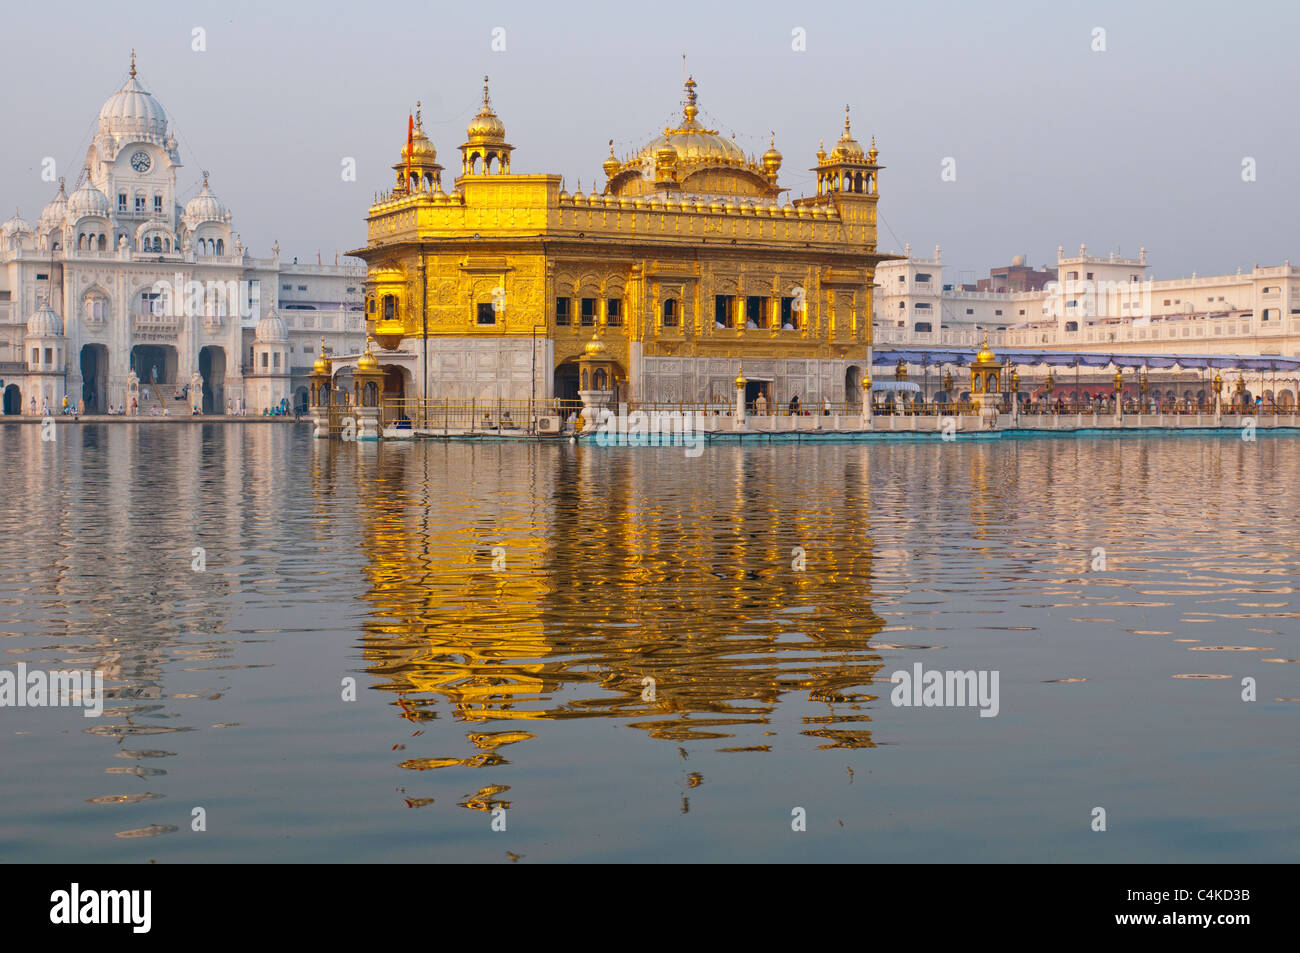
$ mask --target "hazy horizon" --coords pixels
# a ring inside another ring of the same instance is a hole
[[[0,219],[18,209],[33,223],[58,186],[41,180],[42,160],[51,155],[71,187],[81,170],[101,104],[124,83],[134,47],[142,85],[158,98],[181,145],[180,200],[197,193],[204,168],[250,253],[265,257],[278,239],[284,260],[323,261],[365,244],[364,217],[375,192],[388,188],[417,99],[450,191],[466,123],[479,106],[484,73],[514,149],[513,172],[562,174],[568,189],[600,187],[610,138],[620,156],[636,151],[681,114],[683,55],[698,84],[701,118],[758,156],[773,130],[784,159],[780,179],[794,197],[816,190],[811,171],[819,141],[829,148],[842,132],[844,105],[852,105],[853,134],[865,147],[875,135],[882,162],[879,249],[928,255],[940,244],[949,280],[971,280],[1023,253],[1034,267],[1055,266],[1057,248],[1134,256],[1145,245],[1154,278],[1217,274],[1299,258],[1283,230],[1300,202],[1286,177],[1300,134],[1267,100],[1283,102],[1299,73],[1290,49],[1300,10],[1270,3],[1239,5],[1230,17],[1204,3],[1150,4],[1140,10],[1109,2],[1040,7],[1020,2],[970,6],[939,2],[876,10],[836,5],[805,7],[761,0],[742,9],[666,4],[617,8],[590,3],[551,7],[503,3],[489,9],[395,3],[370,9],[336,3],[198,4],[189,10],[145,1],[127,8],[69,4],[9,10],[11,92],[3,111],[10,144],[0,157]],[[342,161],[356,160],[356,181],[342,181]],[[192,50],[193,29],[205,30],[206,52]],[[795,29],[806,30],[806,51],[791,49]],[[1254,159],[1257,179],[1243,182],[1242,163]],[[495,28],[504,29],[505,51],[492,51]],[[1105,52],[1093,51],[1097,27],[1105,29]],[[940,176],[947,158],[955,160],[955,181]]]

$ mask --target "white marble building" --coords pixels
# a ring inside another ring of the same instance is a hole
[[[80,174],[70,192],[63,179],[33,225],[18,213],[0,225],[0,386],[4,414],[59,414],[65,401],[89,414],[124,408],[137,413],[256,412],[305,396],[305,379],[323,337],[330,352],[351,353],[364,344],[363,264],[281,264],[278,244],[269,258],[253,258],[232,228],[232,214],[216,195],[205,173],[183,186],[179,146],[161,104],[139,81],[133,56],[127,82],[104,103]],[[197,192],[183,202],[186,189]]]
[[[972,348],[980,345],[986,332],[993,349],[1058,350],[1136,354],[1227,355],[1300,358],[1300,268],[1288,262],[1233,274],[1152,280],[1145,248],[1133,259],[1114,254],[1090,255],[1084,245],[1075,256],[1058,247],[1055,281],[1040,290],[999,292],[980,290],[944,279],[940,248],[931,256],[911,256],[879,265],[876,276],[874,342],[875,348]],[[1245,372],[1243,376],[1251,393],[1274,397],[1281,408],[1294,408],[1300,398],[1300,381],[1295,373]],[[1046,372],[1023,368],[1021,375],[1031,384]],[[1093,383],[1106,387],[1103,373],[1093,372]]]

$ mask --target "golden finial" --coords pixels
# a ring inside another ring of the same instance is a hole
[[[484,80],[483,102],[484,108],[489,107],[490,102],[489,89],[489,78],[485,73]]]
[[[736,388],[742,388],[748,383],[743,373],[743,364],[738,369],[738,375],[735,381]]]
[[[770,148],[774,148],[774,130],[772,130],[770,136],[770,142],[769,144]]]
[[[209,182],[209,175],[208,170],[203,170],[203,188],[207,189]]]
[[[422,116],[421,112],[422,108],[422,102],[417,99],[416,110],[415,123],[417,127],[422,127]]]
[[[684,114],[687,121],[693,121],[698,113],[696,89],[696,83],[691,75],[684,85],[686,90],[687,102],[684,110]]]
[[[845,120],[844,133],[846,138],[850,136],[850,108],[848,104],[845,105]]]
[[[132,47],[131,54],[131,59],[129,75],[133,79],[137,76],[137,72],[135,62],[135,51]]]
[[[358,357],[357,369],[366,372],[377,370],[378,364],[377,359],[373,353],[371,346],[373,341],[372,337],[368,336],[364,352]]]

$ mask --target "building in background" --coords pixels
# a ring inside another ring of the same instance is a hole
[[[356,352],[365,340],[362,313],[364,267],[356,264],[304,265],[281,263],[278,245],[267,259],[252,257],[233,229],[231,212],[216,195],[205,172],[195,194],[183,202],[179,145],[160,102],[139,82],[133,54],[127,82],[102,106],[81,173],[70,191],[64,181],[33,224],[18,213],[0,225],[0,379],[4,414],[58,414],[65,398],[89,414],[133,406],[137,412],[189,413],[192,406],[216,415],[238,408],[254,414],[306,396],[306,378],[323,336],[330,349]]]
[[[1018,256],[1010,267],[993,269],[974,286],[944,282],[939,247],[930,258],[911,257],[882,263],[877,270],[875,339],[877,347],[978,347],[986,335],[995,349],[1086,351],[1131,354],[1234,355],[1300,357],[1300,269],[1287,262],[1279,266],[1255,266],[1250,272],[1155,281],[1149,277],[1145,248],[1133,259],[1119,255],[1093,256],[1082,245],[1077,255],[1067,257],[1060,247],[1054,269],[1033,270]],[[1251,393],[1275,400],[1280,408],[1295,407],[1300,386],[1291,373],[1278,380],[1264,370],[1243,375]],[[1190,390],[1195,397],[1209,375],[1175,368],[1151,372],[1170,383],[1180,399]],[[1098,391],[1109,389],[1109,372],[1084,370],[1080,383]],[[1030,367],[1020,371],[1028,390],[1034,388],[1047,373]]]

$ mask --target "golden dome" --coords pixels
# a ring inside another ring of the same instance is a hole
[[[653,157],[666,148],[672,149],[680,159],[700,160],[711,159],[745,163],[745,153],[731,138],[720,135],[718,130],[706,128],[696,118],[699,112],[695,90],[696,84],[691,76],[685,84],[687,103],[683,111],[683,121],[678,128],[665,128],[663,134],[652,141],[639,152],[640,157]]]
[[[738,370],[738,375],[735,381],[736,388],[744,387],[748,383],[743,374],[743,364]]]
[[[597,357],[602,355],[606,352],[606,348],[603,342],[599,338],[599,332],[596,332],[593,337],[585,346],[585,352],[588,357]]]
[[[613,150],[613,139],[609,140],[610,150],[610,154],[604,162],[602,166],[607,178],[612,178],[617,172],[620,166],[620,162],[615,156]]]
[[[837,142],[831,154],[832,158],[838,158],[858,160],[863,160],[865,155],[861,145],[852,137],[850,129],[849,106],[845,106],[845,118],[844,133]]]
[[[332,371],[332,362],[326,353],[324,337],[322,338],[320,353],[313,366],[313,373],[321,375],[329,375]]]
[[[368,337],[365,350],[358,360],[357,367],[358,371],[369,372],[377,370],[378,366],[378,362],[371,349],[373,338]]]
[[[864,389],[869,390],[872,384],[872,380],[869,373],[865,373],[861,381],[861,384]]]
[[[491,108],[488,86],[488,78],[485,74],[484,85],[483,103],[480,110],[470,122],[467,128],[467,142],[476,144],[485,142],[504,143],[505,128],[503,123]]]
[[[783,157],[781,153],[775,148],[774,141],[774,133],[772,133],[769,149],[762,155],[762,162],[764,169],[770,173],[774,173],[779,170]]]
[[[431,161],[435,161],[437,157],[436,149],[423,130],[421,124],[417,121],[409,151],[409,157],[415,160],[425,159]],[[408,158],[408,148],[404,146],[402,152],[402,159]]]
[[[982,364],[989,364],[996,362],[996,354],[989,348],[987,332],[985,333],[983,346],[976,356],[976,362]]]

